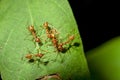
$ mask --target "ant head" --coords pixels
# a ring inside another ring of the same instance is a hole
[[[48,27],[48,22],[46,22],[42,25],[46,28]]]
[[[32,26],[28,26],[28,28],[30,31],[34,31],[34,26],[30,25]]]
[[[30,25],[32,26],[28,26],[28,30],[31,32],[32,32],[36,31],[34,30],[34,26]]]

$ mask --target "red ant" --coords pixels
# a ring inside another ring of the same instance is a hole
[[[29,26],[28,29],[31,33],[35,41],[36,42],[40,43],[41,41],[39,37],[37,37],[36,33],[36,29],[35,31],[34,26]]]
[[[62,43],[58,43],[57,39],[52,39],[52,42],[57,49],[58,52],[64,52],[65,50],[65,48],[63,46],[69,43],[70,43],[70,41],[74,40],[74,35],[73,35],[71,36],[70,36],[66,42]]]
[[[40,53],[38,53],[33,55],[31,54],[27,54],[25,57],[25,58],[30,59],[34,58],[33,57],[33,56],[38,57],[40,58],[44,56],[44,54]]]
[[[47,37],[51,39],[54,37],[57,32],[55,29],[51,29],[48,25],[48,22],[45,22],[43,25],[46,31]]]
[[[70,41],[74,40],[74,35],[73,35],[69,37],[67,41],[63,43],[59,43],[57,49],[57,50],[61,52],[65,50],[65,48],[63,48],[63,45],[65,45],[69,43],[70,43]]]
[[[65,42],[61,44],[65,45],[69,43],[74,40],[75,36],[74,38],[74,35],[70,35],[72,36],[69,36],[68,40]]]
[[[69,43],[70,43],[70,41],[74,40],[74,35],[70,36],[66,42],[62,43],[58,43],[58,40],[55,38],[52,39],[52,42],[55,47],[56,47],[58,52],[62,52],[66,49],[64,48],[63,47],[63,46]]]
[[[28,26],[28,30],[30,31],[34,38],[38,37],[36,36],[36,32],[34,28],[34,26],[30,25],[32,26]]]
[[[28,54],[25,56],[25,58],[29,59],[29,62],[33,62],[38,60],[38,58],[42,58],[45,55],[41,53],[38,53],[33,55],[32,54]],[[37,58],[37,57],[39,57]],[[36,57],[36,58],[35,57]],[[36,58],[37,58],[37,59]]]
[[[45,22],[43,25],[46,31],[47,37],[50,38],[51,38],[50,30],[51,30],[49,26],[48,27],[48,22]]]
[[[70,41],[74,40],[74,35],[70,36],[67,41],[63,43],[59,43],[59,42],[55,34],[58,32],[54,29],[50,29],[49,25],[48,27],[48,22],[45,22],[43,25],[46,30],[47,37],[51,39],[54,46],[57,50],[58,52],[62,52],[66,49],[62,47],[64,46],[62,45],[65,45],[69,43]]]
[[[49,25],[48,27],[48,22],[45,22],[43,25],[46,30],[47,37],[51,39],[54,46],[57,48],[58,44],[58,41],[55,35],[55,33],[56,31],[52,29],[50,29]]]

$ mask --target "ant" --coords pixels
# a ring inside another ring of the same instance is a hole
[[[47,37],[51,39],[54,37],[57,32],[55,29],[50,28],[48,22],[45,22],[43,25],[46,31]]]
[[[65,50],[65,48],[63,46],[69,43],[74,40],[74,35],[70,36],[66,42],[62,43],[58,43],[57,39],[52,39],[52,41],[54,45],[57,49],[58,52],[64,52]]]
[[[49,26],[48,27],[48,22],[45,22],[43,25],[46,31],[47,37],[50,38],[50,30],[51,30]]]
[[[62,44],[67,44],[74,40],[75,36],[74,38],[74,35],[70,35],[72,36],[69,36],[68,40]]]
[[[34,28],[34,26],[30,25],[32,26],[28,26],[28,30],[30,31],[34,38],[38,37],[36,36],[36,32]]]
[[[36,57],[41,58],[45,55],[41,53],[38,53],[33,55],[29,53],[29,54],[26,55],[25,58],[29,59],[29,62],[33,62],[36,61],[38,59],[35,60],[35,57],[38,58]]]
[[[34,26],[30,25],[32,26],[28,26],[28,29],[31,33],[35,41],[36,42],[40,44],[41,42],[40,38],[38,36],[37,38],[36,31],[34,28]]]
[[[65,47],[64,49],[63,46],[69,43],[74,40],[74,35],[71,36],[70,35],[67,41],[63,43],[59,43],[57,49],[59,50],[57,51],[64,52],[65,51]]]
[[[55,35],[56,31],[57,30],[52,29],[48,26],[48,22],[45,22],[43,25],[46,31],[47,37],[51,39],[54,46],[57,48],[58,44],[58,41]]]

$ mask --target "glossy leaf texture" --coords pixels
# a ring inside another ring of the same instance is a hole
[[[49,77],[55,75],[59,74],[59,76],[56,76],[63,80],[88,80],[89,76],[89,72],[87,66],[86,60],[84,55],[82,43],[78,29],[71,9],[69,4],[67,0],[0,0],[0,73],[3,80],[41,80],[45,78],[43,77],[51,78]],[[56,33],[56,34],[58,42],[61,43],[68,41],[70,43],[68,43],[63,46],[66,50],[65,52],[61,52],[56,50],[56,47],[52,44],[52,40],[50,40],[47,36],[45,28],[43,26],[44,22],[48,21],[50,27],[57,32]],[[28,26],[33,25],[35,30],[36,36],[41,39],[40,40],[42,44],[38,44],[35,40],[36,39],[28,29]],[[44,54],[41,58],[34,56],[38,53]],[[70,42],[68,38],[72,35],[75,37],[74,40],[70,40]],[[32,58],[28,57],[28,54],[32,55]]]

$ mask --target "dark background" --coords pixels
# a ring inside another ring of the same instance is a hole
[[[73,13],[77,22],[79,29],[82,39],[84,48],[85,53],[86,52],[92,49],[109,40],[115,37],[120,36],[120,29],[117,28],[120,27],[120,24],[118,27],[118,23],[117,23],[119,19],[117,15],[119,8],[117,11],[117,3],[116,5],[117,1],[116,3],[112,1],[105,1],[107,0],[102,1],[96,0],[98,1],[88,0],[69,0],[69,2],[73,11]]]

